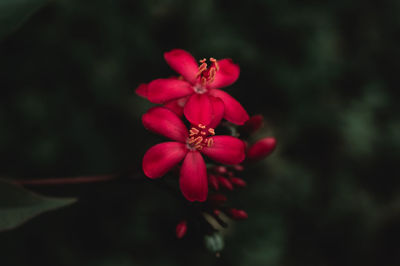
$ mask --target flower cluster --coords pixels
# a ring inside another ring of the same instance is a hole
[[[241,188],[246,186],[246,182],[237,176],[244,168],[243,164],[266,157],[274,150],[276,143],[274,138],[264,138],[250,146],[245,139],[261,127],[263,118],[259,115],[250,118],[246,111],[238,101],[221,89],[234,83],[239,77],[240,68],[229,59],[217,60],[213,58],[200,60],[199,64],[190,53],[180,49],[175,49],[164,54],[164,58],[170,67],[177,72],[179,76],[154,80],[147,84],[140,84],[136,90],[137,94],[158,105],[150,109],[142,118],[143,125],[149,130],[165,137],[171,140],[153,146],[145,153],[142,164],[145,175],[150,178],[160,178],[173,169],[179,169],[179,187],[184,197],[189,201],[205,202],[203,209],[223,223],[218,217],[221,212],[234,219],[247,219],[246,211],[226,207],[227,199],[223,191],[232,191],[236,187]],[[177,236],[182,237],[186,232],[187,223],[184,219],[177,226]],[[222,132],[230,132],[226,136],[218,134],[220,127]]]

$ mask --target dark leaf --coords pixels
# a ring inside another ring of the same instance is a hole
[[[12,229],[44,212],[57,209],[71,204],[75,202],[76,198],[54,198],[41,196],[19,186],[7,182],[3,180],[0,180],[0,231]]]

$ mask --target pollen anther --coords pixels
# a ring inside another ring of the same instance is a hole
[[[219,71],[219,66],[218,61],[214,58],[211,57],[209,60],[212,64],[209,68],[206,62],[208,60],[204,59],[198,61],[201,63],[198,69],[198,71],[196,75],[199,79],[200,84],[204,87],[211,83],[215,80],[216,72]]]
[[[214,143],[213,139],[212,138],[208,138],[207,143],[207,147],[211,147]]]
[[[187,147],[192,150],[194,149],[201,150],[202,150],[204,146],[208,147],[212,146],[214,142],[212,138],[210,136],[216,135],[215,134],[214,128],[210,128],[202,124],[198,124],[197,126],[192,127],[189,131],[189,136],[187,139]]]
[[[199,133],[199,130],[195,128],[191,128],[189,132],[190,132],[190,136],[191,136],[195,135]]]

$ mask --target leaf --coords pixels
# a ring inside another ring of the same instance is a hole
[[[54,198],[42,196],[16,185],[12,184],[0,179],[0,231],[12,229],[35,217],[36,216],[47,211],[54,210],[71,204],[77,201],[75,198]]]
[[[13,30],[15,29],[32,14],[44,4],[48,0],[0,0],[0,39],[1,39]]]

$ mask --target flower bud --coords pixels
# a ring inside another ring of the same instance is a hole
[[[216,173],[221,174],[225,174],[227,172],[227,168],[224,166],[217,166],[213,169],[215,169]]]
[[[208,181],[211,186],[216,190],[219,190],[219,183],[217,177],[211,174],[209,175],[208,176]]]
[[[236,208],[232,208],[228,210],[228,214],[232,219],[239,220],[244,220],[248,218],[248,214],[243,210],[235,209]]]
[[[187,224],[186,220],[182,220],[184,221],[179,222],[176,227],[176,237],[179,239],[183,238],[185,235],[187,231]]]
[[[227,197],[225,195],[221,194],[213,194],[209,196],[208,199],[209,202],[214,204],[216,205],[220,205],[226,202],[227,201]]]
[[[274,150],[276,146],[276,142],[275,138],[271,137],[267,137],[260,140],[253,144],[247,151],[247,159],[252,160],[258,160],[262,159],[266,157]]]
[[[226,178],[221,176],[218,176],[217,178],[220,185],[225,188],[232,191],[233,190],[233,186],[231,182]]]
[[[229,179],[231,183],[238,187],[246,187],[247,184],[243,179],[235,177],[232,177]]]
[[[244,167],[242,165],[238,164],[236,165],[234,165],[232,166],[234,170],[239,171],[243,171],[244,169]]]
[[[263,116],[261,115],[255,115],[251,117],[250,118],[244,125],[244,129],[250,134],[254,133],[255,132],[263,126]]]

